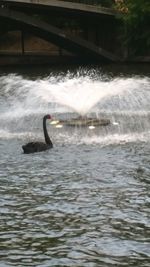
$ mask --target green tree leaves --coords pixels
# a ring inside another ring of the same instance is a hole
[[[150,56],[150,0],[115,0],[116,7],[122,11],[124,12],[123,20],[124,22],[125,29],[124,42],[128,45],[129,49],[129,53],[131,56],[134,55],[145,55],[149,54]]]

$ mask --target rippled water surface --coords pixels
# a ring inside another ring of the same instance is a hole
[[[146,267],[150,266],[150,110],[150,78],[149,71],[133,69],[129,66],[116,71],[114,66],[109,67],[79,68],[69,69],[64,71],[45,68],[41,69],[31,69],[4,71],[0,73],[0,213],[0,267],[21,266],[47,267],[52,266],[83,267],[96,267],[125,266]],[[110,119],[110,125],[103,127],[96,127],[92,130],[87,127],[65,127],[59,128],[47,122],[48,131],[54,145],[53,149],[39,153],[24,155],[21,146],[29,141],[43,140],[42,121],[43,116],[49,112],[55,120],[67,120],[80,115],[93,117]]]

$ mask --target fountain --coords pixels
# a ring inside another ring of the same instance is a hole
[[[106,140],[106,137],[117,138],[126,134],[130,135],[135,132],[141,133],[145,131],[149,132],[149,103],[150,99],[149,90],[149,79],[140,77],[126,78],[122,77],[116,78],[109,78],[98,73],[90,74],[86,72],[84,76],[82,73],[75,74],[51,75],[47,77],[34,80],[23,78],[22,76],[11,74],[0,77],[1,95],[1,116],[0,114],[1,124],[0,131],[2,136],[12,133],[13,136],[28,136],[33,134],[33,137],[37,136],[41,137],[41,120],[44,114],[51,113],[54,120],[48,126],[55,137],[55,131],[58,138],[62,141],[61,135],[64,130],[63,138],[63,142],[66,142],[66,135],[68,140],[75,140],[72,136],[78,133],[78,140],[82,135],[83,138],[87,136],[94,136],[103,137],[98,140]]]
[[[73,77],[69,75],[65,77],[57,77],[56,79],[48,77],[48,79],[42,80],[41,79],[38,87],[36,91],[36,96],[42,100],[47,102],[49,100],[52,105],[56,104],[57,108],[62,107],[66,108],[68,113],[70,113],[69,117],[61,119],[56,117],[51,123],[51,125],[57,128],[62,128],[63,126],[70,127],[88,127],[89,129],[93,129],[96,127],[104,126],[108,126],[111,122],[110,118],[106,117],[105,111],[99,116],[95,110],[103,100],[115,95],[122,94],[124,90],[128,90],[126,86],[120,92],[120,85],[117,79],[111,82],[103,77],[99,81],[100,76],[96,79],[86,75],[85,76]],[[93,112],[92,116],[90,115],[91,111]],[[73,116],[70,115],[73,111]],[[43,88],[44,92],[40,89]]]
[[[75,117],[77,118],[72,118],[65,120],[53,120],[51,123],[51,125],[56,125],[57,128],[61,128],[61,126],[65,126],[76,127],[88,127],[89,129],[93,129],[98,126],[106,126],[110,124],[110,120],[105,118],[100,119],[98,118],[83,116],[79,115],[81,116]]]

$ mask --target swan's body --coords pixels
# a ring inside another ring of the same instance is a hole
[[[47,150],[53,147],[52,141],[51,141],[47,131],[46,125],[46,121],[47,119],[51,119],[51,116],[49,115],[45,115],[43,119],[43,128],[45,140],[45,143],[41,142],[31,142],[27,144],[22,146],[24,153],[28,154],[31,153],[39,152]]]

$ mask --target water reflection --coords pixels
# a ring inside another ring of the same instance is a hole
[[[66,162],[61,162],[61,167],[56,168],[55,164],[61,158],[56,150],[55,161],[51,162],[51,168],[47,167],[51,154],[44,155],[44,159],[40,159],[40,166],[38,157],[31,162],[31,157],[26,158],[27,170],[23,169],[23,163],[21,158],[18,167],[12,164],[12,160],[8,162],[8,166],[6,178],[1,178],[1,259],[12,266],[104,266],[110,266],[114,265],[125,266],[148,266],[149,260],[149,252],[148,236],[149,226],[148,188],[148,184],[141,184],[138,178],[139,174],[135,169],[140,159],[135,163],[135,157],[130,163],[130,154],[129,147],[125,145],[123,155],[121,152],[121,159],[116,146],[110,155],[110,150],[104,148],[99,152],[100,157],[95,164],[96,172],[88,167],[88,173],[85,172],[87,165],[85,163],[91,164],[95,151],[90,151],[90,159],[86,160],[82,164],[82,157],[85,159],[86,152],[79,156],[79,147],[75,151],[79,158],[75,165],[73,165],[74,158],[66,170],[64,167]],[[113,164],[113,151],[116,156],[116,163]],[[72,166],[76,167],[73,171]],[[112,169],[108,169],[111,165]],[[103,158],[105,154],[105,161]]]

